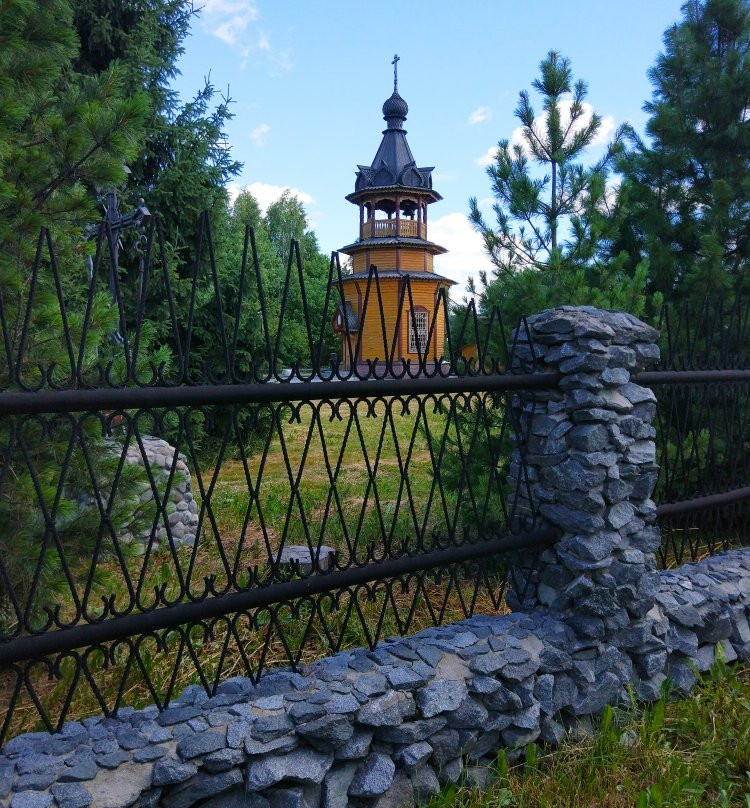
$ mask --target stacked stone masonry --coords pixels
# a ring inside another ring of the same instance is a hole
[[[719,653],[728,661],[750,658],[750,551],[734,551],[669,571],[656,571],[653,553],[660,540],[651,495],[657,471],[653,439],[654,395],[629,377],[658,356],[655,331],[627,314],[566,307],[529,318],[528,331],[518,334],[519,356],[535,357],[540,371],[558,370],[563,376],[558,390],[518,396],[512,404],[526,437],[516,448],[513,465],[526,471],[515,514],[520,524],[536,512],[562,532],[559,541],[540,555],[518,554],[509,599],[513,614],[480,616],[367,649],[342,652],[298,671],[267,672],[256,685],[242,677],[223,682],[211,698],[198,686],[190,686],[164,711],[122,709],[115,718],[92,718],[66,724],[60,734],[33,733],[10,740],[0,757],[0,805],[16,808],[124,808],[128,806],[178,808],[336,808],[346,806],[409,807],[461,778],[482,786],[500,746],[514,751],[537,739],[556,745],[578,722],[612,704],[628,704],[633,686],[644,701],[656,698],[667,675],[686,693]]]
[[[654,553],[660,543],[655,504],[651,499],[658,471],[652,421],[656,413],[655,393],[631,381],[631,375],[659,359],[658,332],[631,315],[585,307],[562,307],[529,317],[528,325],[516,333],[519,360],[533,360],[537,370],[562,374],[557,389],[514,396],[513,411],[525,440],[513,451],[512,470],[520,469],[525,480],[516,497],[516,518],[521,524],[535,513],[562,531],[558,541],[538,557],[527,554],[517,559],[508,603],[515,609],[548,608],[560,614],[594,657],[608,644],[625,651],[634,664],[639,688],[648,696],[657,688],[659,676],[654,670],[654,656],[663,653],[664,644],[652,614],[659,582]]]
[[[462,777],[482,786],[500,746],[511,748],[540,739],[557,744],[578,717],[596,713],[609,703],[629,703],[627,686],[637,675],[628,653],[610,644],[595,656],[565,621],[539,610],[532,613],[474,617],[463,622],[384,643],[372,652],[362,649],[336,654],[299,672],[269,672],[256,685],[242,677],[223,682],[212,699],[198,686],[188,687],[166,711],[122,709],[116,718],[92,718],[66,724],[60,734],[32,733],[10,740],[0,757],[0,804],[13,808],[124,808],[128,806],[179,808],[337,808],[347,806],[409,807]],[[650,683],[669,675],[686,692],[695,682],[694,668],[706,670],[720,647],[725,660],[750,659],[750,553],[737,550],[658,575],[660,585],[651,614],[664,645],[648,659]]]
[[[157,549],[162,543],[169,543],[167,524],[172,541],[176,546],[184,545],[191,546],[196,542],[199,521],[197,504],[193,496],[192,481],[186,457],[163,439],[145,434],[141,439],[142,449],[138,442],[131,442],[126,451],[126,462],[144,467],[148,464],[159,498],[164,496],[169,481],[169,496],[165,507],[166,521],[161,514],[154,535],[153,549]],[[118,537],[125,542],[139,541],[145,544],[149,541],[152,531],[151,524],[135,534],[125,526]],[[148,509],[149,505],[154,502],[154,492],[151,480],[144,473],[144,479],[140,486],[139,507]],[[122,450],[119,445],[115,448],[118,453]],[[156,508],[152,506],[152,510],[156,513]]]

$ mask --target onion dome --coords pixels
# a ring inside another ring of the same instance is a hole
[[[401,97],[397,90],[394,89],[393,93],[385,102],[382,107],[383,117],[388,124],[388,128],[401,128],[401,124],[405,121],[408,113],[408,105],[405,100]]]

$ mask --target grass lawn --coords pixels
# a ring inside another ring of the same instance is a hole
[[[607,709],[589,733],[565,742],[555,751],[532,745],[526,748],[522,761],[511,766],[502,752],[492,773],[492,783],[482,790],[465,786],[451,787],[429,804],[429,808],[744,808],[750,807],[750,667],[727,668],[719,661],[685,701],[664,698],[647,709],[626,711]]]
[[[435,411],[434,400],[412,399],[407,408],[399,400],[357,403],[355,420],[347,402],[341,403],[337,415],[327,403],[300,406],[298,420],[287,407],[265,450],[262,439],[244,461],[225,458],[218,466],[207,464],[200,472],[203,494],[211,509],[205,512],[198,547],[178,549],[174,557],[166,545],[147,557],[134,553],[125,556],[125,566],[135,587],[140,579],[139,602],[148,605],[157,586],[172,603],[182,599],[185,588],[200,595],[208,579],[217,593],[229,587],[230,574],[247,581],[249,569],[257,565],[262,573],[281,544],[330,544],[339,551],[341,564],[381,557],[387,549],[414,544],[416,534],[423,534],[428,548],[435,537],[461,533],[467,512],[457,507],[459,496],[448,486],[438,487],[435,468],[445,470],[455,458],[456,448],[445,442],[445,432],[455,438],[455,426],[445,412]],[[229,639],[224,621],[193,630],[187,646],[175,632],[167,635],[164,646],[147,637],[134,655],[126,644],[115,648],[109,662],[96,650],[86,661],[109,709],[115,704],[144,706],[155,701],[143,672],[147,674],[159,699],[164,699],[171,683],[173,696],[185,686],[199,681],[195,659],[207,683],[277,665],[303,664],[342,648],[369,645],[378,638],[400,633],[413,633],[437,622],[451,622],[475,613],[504,611],[502,576],[487,568],[483,581],[424,578],[405,587],[373,584],[354,598],[345,592],[339,600],[322,601],[316,616],[310,603],[284,605],[277,611],[263,610],[239,618]],[[40,701],[54,719],[75,677],[75,663],[63,660],[61,681],[37,667],[30,677]],[[102,565],[90,603],[93,611],[101,596],[115,593],[115,607],[125,613],[133,600],[120,564],[113,559]],[[11,734],[44,728],[29,692],[21,692]],[[73,693],[70,718],[101,713],[101,707],[83,675]],[[11,699],[12,681],[0,682],[0,714]],[[476,396],[465,396],[461,405],[480,413]],[[201,485],[194,471],[194,494],[201,503]],[[499,491],[491,495],[496,508]]]

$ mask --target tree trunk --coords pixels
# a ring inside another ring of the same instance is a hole
[[[556,161],[553,160],[551,164],[552,168],[551,200],[550,213],[551,244],[552,250],[556,250],[557,246],[557,221],[556,196],[557,174],[557,166]]]

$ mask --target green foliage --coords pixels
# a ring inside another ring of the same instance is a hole
[[[654,88],[652,99],[643,106],[649,117],[644,140],[631,133],[632,149],[620,157],[618,169],[624,174],[621,193],[619,235],[614,248],[628,250],[632,265],[647,258],[650,266],[649,288],[673,299],[745,290],[750,249],[750,121],[747,116],[750,93],[750,8],[745,0],[691,0],[683,5],[683,19],[664,33],[664,49],[648,73]]]
[[[494,226],[486,222],[475,197],[470,200],[470,217],[483,239],[486,249],[496,268],[492,278],[482,275],[482,307],[486,312],[494,305],[514,324],[519,317],[553,305],[584,303],[609,307],[623,307],[637,314],[643,307],[641,296],[646,270],[641,264],[634,273],[626,273],[626,254],[610,261],[608,247],[615,233],[607,183],[614,160],[621,153],[627,129],[621,126],[599,160],[588,168],[579,162],[586,148],[593,143],[601,126],[600,115],[588,111],[586,84],[580,80],[574,81],[570,61],[552,50],[540,64],[540,77],[531,83],[542,99],[542,113],[538,117],[527,91],[521,91],[515,113],[521,124],[523,144],[500,140],[494,163],[487,168],[495,201],[493,208],[496,220]]]
[[[281,197],[269,206],[264,221],[264,225],[277,256],[277,267],[273,273],[268,291],[269,299],[280,300],[283,292],[283,283],[286,276],[291,239],[296,240],[298,244],[304,279],[306,301],[311,323],[313,344],[317,343],[320,335],[320,324],[324,309],[328,285],[329,259],[320,252],[315,234],[309,227],[303,205],[286,191]],[[296,265],[292,263],[290,288],[284,313],[280,357],[281,362],[289,363],[295,360],[312,363],[307,326],[305,322],[302,293]],[[324,346],[323,359],[327,358],[326,348],[331,349],[337,346],[328,322],[325,322],[328,343]],[[328,320],[333,314],[333,306],[337,299],[334,289],[328,305]],[[280,309],[274,320],[277,328],[281,313]]]
[[[150,101],[150,112],[138,153],[128,161],[129,174],[123,191],[131,203],[143,196],[148,207],[162,218],[168,240],[179,252],[180,259],[185,262],[195,234],[199,216],[204,210],[221,211],[226,198],[225,183],[239,172],[242,164],[232,159],[224,128],[231,115],[229,98],[218,95],[208,78],[188,102],[182,103],[169,83],[179,72],[177,66],[195,11],[192,0],[131,0],[125,3],[114,0],[78,0],[75,5],[74,25],[82,45],[74,62],[75,71],[85,75],[99,76],[116,64],[125,81],[127,93],[144,92]]]
[[[63,0],[12,0],[3,12],[3,29],[0,33],[0,101],[4,111],[0,123],[0,243],[17,258],[24,244],[31,243],[42,225],[53,228],[58,221],[68,228],[82,222],[92,211],[89,189],[120,182],[124,176],[122,163],[136,153],[148,104],[144,94],[123,95],[123,76],[116,70],[109,70],[97,77],[71,81],[71,60],[77,44],[70,23],[70,6]],[[6,255],[3,264],[13,263]]]
[[[81,373],[85,379],[93,364],[112,355],[107,338],[117,323],[117,314],[106,292],[95,292],[87,318],[83,304],[88,290],[84,260],[92,248],[82,237],[83,226],[96,217],[93,189],[122,181],[124,162],[134,156],[142,135],[149,102],[143,93],[124,94],[125,76],[114,66],[95,77],[76,77],[71,66],[77,47],[70,6],[65,0],[13,0],[5,5],[0,40],[0,108],[10,113],[0,117],[0,282],[4,335],[19,378],[29,385],[41,382],[40,367],[51,368],[52,382],[68,381],[70,374],[68,343],[83,345]],[[2,555],[9,581],[22,604],[35,580],[38,596],[27,606],[32,620],[44,619],[44,610],[64,591],[70,592],[77,562],[96,551],[105,556],[112,551],[111,536],[102,535],[100,510],[94,499],[94,481],[106,491],[118,462],[104,436],[104,424],[96,419],[74,429],[72,418],[45,419],[6,419],[0,430],[0,455],[3,459],[0,510]],[[137,482],[138,472],[125,470],[118,500],[111,509],[113,530],[127,523],[138,526],[139,508],[125,505]],[[9,593],[5,584],[0,592],[0,623],[12,628],[19,614],[10,608]],[[13,385],[12,367],[0,365],[0,382]],[[38,249],[40,257],[36,277],[33,264]],[[37,238],[42,225],[48,229],[43,238]]]

